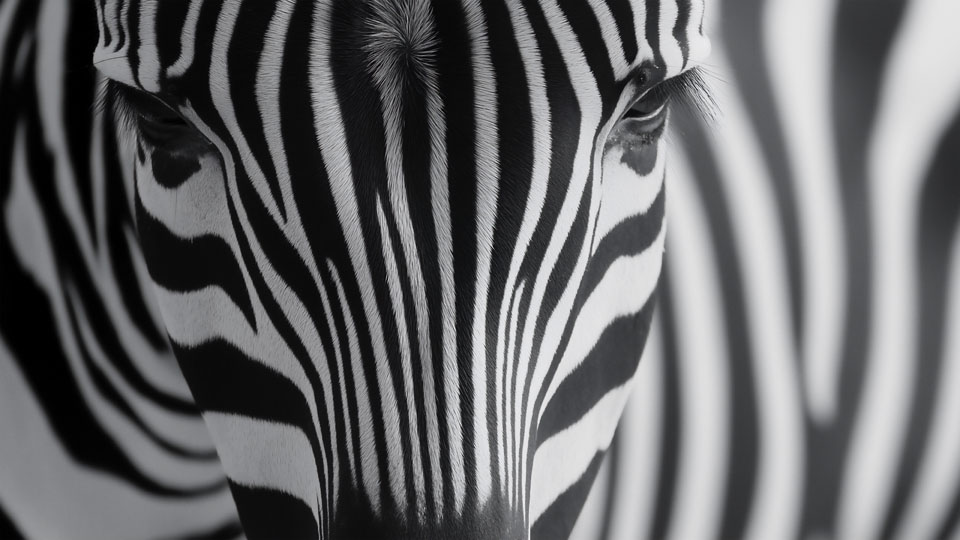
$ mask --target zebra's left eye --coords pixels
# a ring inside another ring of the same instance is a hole
[[[133,130],[144,144],[152,149],[181,154],[201,152],[209,148],[210,144],[196,128],[175,110],[153,95],[113,82],[107,89],[107,94],[112,98],[118,118]]]

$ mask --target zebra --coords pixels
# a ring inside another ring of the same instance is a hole
[[[573,537],[580,538],[902,538],[956,538],[960,531],[960,430],[956,417],[960,371],[960,189],[956,149],[960,148],[960,67],[951,51],[960,50],[960,6],[956,2],[734,1],[711,4],[706,27],[715,47],[705,67],[717,75],[713,88],[720,116],[711,127],[675,115],[667,205],[669,228],[658,310],[632,398]]]
[[[663,261],[666,152],[664,138],[671,102],[710,107],[698,67],[710,52],[701,0],[638,1],[359,0],[207,1],[100,0],[93,3],[7,1],[0,8],[2,74],[3,128],[3,313],[0,325],[1,508],[9,527],[34,537],[238,536],[300,538],[551,538],[568,535],[625,405],[649,330]]]
[[[833,537],[947,538],[956,535],[960,508],[955,421],[957,368],[957,273],[955,165],[957,70],[948,60],[957,38],[950,26],[959,16],[948,1],[887,2],[870,7],[854,1],[799,2],[712,2],[706,31],[720,47],[705,64],[722,79],[715,87],[723,114],[713,132],[681,117],[670,151],[670,233],[658,308],[631,401],[598,472],[585,475],[566,492],[592,490],[571,536],[578,538]],[[0,370],[0,472],[0,537],[17,526],[39,537],[57,536],[49,516],[58,514],[76,537],[130,537],[203,531],[218,538],[241,534],[226,486],[184,496],[146,497],[153,488],[125,478],[135,489],[112,498],[102,481],[127,474],[114,462],[95,462],[61,426],[43,440],[35,434],[46,421],[42,409],[23,399],[36,391],[15,370],[37,367],[8,363],[10,333],[27,332],[31,314],[17,310],[26,325],[13,327],[7,301],[27,282],[14,280],[11,251],[0,256]],[[77,56],[65,62],[59,52],[35,54],[35,6],[0,5],[0,103],[22,103],[24,123],[6,107],[0,127],[0,171],[13,171],[14,154],[43,144],[11,146],[19,128],[23,141],[43,141],[44,124],[53,135],[68,118],[75,137],[91,131],[86,102],[44,118],[28,95],[67,84],[71,96],[88,95],[94,81],[85,73],[50,77],[70,65],[85,66],[97,37],[87,26],[89,46],[63,49]],[[43,453],[43,463],[58,474],[53,480],[28,467],[13,478],[11,435],[30,437],[22,448]],[[5,242],[11,238],[11,217],[30,217],[31,204],[0,175]],[[163,351],[164,362],[143,364],[145,376],[191,401],[170,355]],[[108,305],[114,326],[140,320],[140,332],[163,327],[148,300],[138,318]],[[139,250],[133,237],[103,240],[113,262],[129,257],[117,248]],[[86,459],[83,466],[112,473],[83,476],[81,468],[49,453],[62,447]],[[64,6],[48,2],[43,29],[63,34],[55,12]],[[56,139],[48,144],[68,160],[85,159],[86,147],[73,151]],[[889,274],[891,254],[918,265],[904,274]],[[54,154],[46,150],[18,163],[39,168]],[[122,226],[100,227],[112,233],[132,229],[132,217],[118,212]],[[116,152],[109,139],[95,139],[100,156]],[[53,245],[69,261],[72,236]],[[550,517],[568,530],[576,511]],[[117,518],[117,508],[141,521],[138,526]],[[132,177],[116,173],[96,177],[121,183]],[[144,284],[147,274],[135,254],[132,263]],[[77,488],[96,491],[100,501],[82,497]],[[45,479],[55,491],[32,493]],[[14,238],[34,238],[28,226]],[[118,279],[108,273],[100,291]]]

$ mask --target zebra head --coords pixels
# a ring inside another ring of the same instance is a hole
[[[690,70],[709,53],[700,0],[460,0],[345,0],[213,1],[99,0],[100,39],[93,61],[108,80],[108,98],[126,145],[140,239],[170,342],[216,444],[248,536],[551,538],[571,527],[616,424],[645,342],[660,272],[664,238],[664,131],[669,96],[690,87]]]

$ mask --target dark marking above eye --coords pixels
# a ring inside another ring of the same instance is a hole
[[[167,188],[175,188],[181,185],[200,170],[201,166],[199,156],[174,154],[161,150],[152,153],[151,157],[153,176],[157,183]]]

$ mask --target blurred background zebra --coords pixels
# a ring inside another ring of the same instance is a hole
[[[949,0],[861,1],[723,0],[710,5],[707,25],[714,47],[709,67],[721,117],[711,126],[683,120],[675,123],[668,186],[668,234],[664,280],[652,337],[639,370],[637,386],[577,528],[576,538],[956,538],[960,533],[960,237],[960,31],[960,4]]]
[[[678,114],[672,126],[667,205],[669,230],[658,312],[628,407],[595,482],[583,481],[570,489],[590,494],[584,512],[558,517],[576,538],[956,538],[960,513],[960,378],[960,251],[956,225],[960,210],[960,123],[960,61],[959,5],[952,0],[856,1],[726,0],[710,4],[707,21],[715,52],[707,63],[721,114],[712,124]],[[146,531],[178,530],[209,537],[235,537],[241,533],[216,454],[159,330],[131,343],[123,325],[162,328],[150,306],[123,305],[144,277],[124,199],[77,201],[109,218],[95,225],[108,255],[82,263],[97,270],[62,293],[69,303],[91,287],[106,299],[102,313],[72,319],[72,332],[85,337],[116,325],[119,342],[82,359],[91,379],[71,381],[68,366],[41,365],[27,374],[0,362],[0,498],[0,538],[15,537],[24,523],[81,522],[76,534],[139,538]],[[11,180],[25,168],[17,142],[44,138],[47,151],[28,156],[32,167],[47,162],[51,179],[62,155],[79,164],[74,182],[122,182],[120,171],[108,171],[115,148],[105,119],[90,114],[94,73],[88,69],[90,49],[64,47],[66,43],[96,42],[97,24],[66,28],[59,3],[0,3],[0,209],[6,234],[0,235],[0,288],[23,284],[12,261],[13,240],[69,229],[69,222],[39,223],[21,219],[31,211]],[[42,302],[11,306],[0,297],[2,347],[29,342],[39,357],[52,356],[30,325]],[[121,403],[131,403],[156,433],[151,440],[106,437],[123,426]],[[74,105],[40,113],[38,127],[19,119],[41,100],[25,92],[68,92]],[[20,406],[24,384],[45,385],[53,415]],[[6,468],[24,447],[44,453],[45,471]],[[119,387],[106,406],[84,416],[89,388]],[[121,471],[130,484],[119,490],[99,488],[113,480],[97,472],[98,465]],[[57,257],[83,259],[90,247],[57,244]],[[128,364],[106,365],[101,359],[115,350],[135,351]],[[56,498],[31,489],[45,482],[63,487]],[[60,65],[64,53],[70,72],[44,72],[43,66]],[[176,490],[150,479],[167,471]],[[92,131],[92,149],[71,146]],[[63,40],[36,39],[40,29],[55,37],[60,28]],[[3,433],[33,437],[12,443]],[[55,197],[52,184],[38,197]],[[85,328],[85,318],[104,328]],[[137,520],[109,519],[127,513]]]

